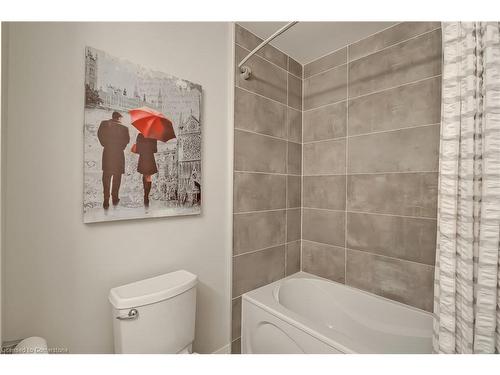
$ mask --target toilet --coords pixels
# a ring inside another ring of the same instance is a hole
[[[12,350],[12,354],[48,354],[48,350],[47,343],[45,339],[41,337],[33,336],[34,337],[29,337],[20,341]]]
[[[114,344],[115,353],[133,353],[156,354],[192,353],[192,344],[194,340],[195,329],[196,293],[197,276],[185,270],[181,270],[135,282],[110,289],[109,300],[112,305]]]

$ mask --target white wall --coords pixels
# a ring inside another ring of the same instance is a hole
[[[230,309],[229,265],[231,248],[230,183],[230,120],[229,111],[231,56],[230,25],[226,23],[16,23],[9,25],[9,62],[6,150],[7,163],[5,177],[6,199],[4,203],[6,223],[4,258],[4,340],[10,340],[35,335],[45,336],[52,347],[67,347],[73,353],[113,352],[112,327],[107,295],[111,287],[181,268],[194,272],[199,278],[195,351],[212,352],[229,343]],[[82,187],[84,75],[84,48],[86,44],[122,58],[199,83],[203,86],[203,214],[199,216],[128,221],[86,225],[82,223]]]

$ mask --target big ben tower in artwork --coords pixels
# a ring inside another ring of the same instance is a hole
[[[85,76],[85,83],[89,85],[90,88],[94,90],[97,89],[97,54],[94,55],[90,49],[86,47],[86,53]]]

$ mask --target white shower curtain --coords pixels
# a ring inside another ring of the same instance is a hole
[[[434,351],[440,353],[500,353],[500,273],[499,269],[500,235],[500,39],[498,22],[453,22],[443,24],[443,77],[439,180],[438,226],[434,306]]]

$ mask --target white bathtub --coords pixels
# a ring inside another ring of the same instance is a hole
[[[303,272],[299,273],[247,293],[242,296],[242,333],[241,337],[242,353],[426,353],[432,353],[432,315],[427,312],[414,308],[341,284],[329,281]]]

